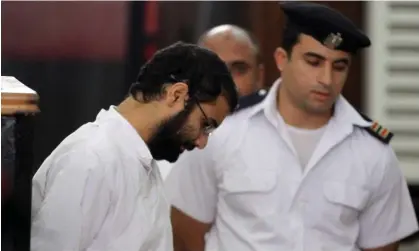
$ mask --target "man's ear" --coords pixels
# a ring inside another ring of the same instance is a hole
[[[278,70],[282,72],[287,63],[289,59],[289,55],[288,54],[282,47],[277,47],[274,53],[274,57]]]
[[[184,106],[184,102],[188,99],[188,89],[189,91],[188,85],[182,82],[179,82],[172,84],[166,88],[165,89],[165,101],[169,107],[175,106],[181,104]]]

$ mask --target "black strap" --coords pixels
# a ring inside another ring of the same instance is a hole
[[[268,91],[264,89],[260,89],[260,90],[251,94],[239,98],[239,104],[237,108],[236,107],[236,112],[253,106],[263,101],[267,95]]]
[[[376,138],[382,142],[386,144],[389,144],[394,135],[388,128],[384,127],[378,123],[374,121],[364,114],[360,113],[361,116],[366,120],[374,123],[370,126],[366,127],[361,127],[363,128],[372,136]]]

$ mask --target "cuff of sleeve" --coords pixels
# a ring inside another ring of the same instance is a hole
[[[395,243],[417,232],[418,230],[418,226],[416,225],[409,228],[403,229],[397,232],[394,232],[390,234],[384,236],[384,235],[372,237],[365,238],[365,241],[361,241],[357,244],[363,249],[367,249],[383,247],[390,244]]]
[[[194,207],[196,208],[186,206],[182,201],[174,199],[172,199],[171,204],[174,207],[188,216],[200,222],[208,224],[213,223],[214,219],[214,215],[207,212],[209,211],[207,208],[207,211],[203,210],[204,208],[199,209],[199,208]]]

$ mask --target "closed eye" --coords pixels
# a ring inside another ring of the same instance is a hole
[[[321,61],[316,59],[306,59],[305,61],[310,65],[315,67],[320,65]]]
[[[333,63],[333,68],[338,71],[342,71],[346,70],[349,66],[349,60],[345,59],[340,59],[342,60],[338,60]]]
[[[316,67],[322,64],[326,59],[325,57],[316,53],[310,52],[308,52],[304,54],[304,60],[310,65],[314,67]],[[349,66],[349,59],[345,57],[346,58],[335,59],[337,60],[333,61],[333,69],[337,71],[342,71],[346,70]]]
[[[230,70],[232,73],[236,73],[245,74],[251,67],[251,65],[244,61],[233,61],[230,65]]]

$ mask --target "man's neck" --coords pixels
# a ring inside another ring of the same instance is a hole
[[[157,107],[154,107],[153,104],[142,104],[135,100],[131,97],[129,97],[116,107],[116,109],[134,128],[140,136],[145,142],[149,142],[149,141],[155,133],[155,131],[159,123],[163,120],[156,114],[162,114],[157,111]]]
[[[328,123],[331,117],[331,113],[326,113],[320,114],[310,113],[294,105],[287,94],[279,86],[277,94],[277,108],[285,122],[287,124],[294,127],[308,129],[316,129],[321,127]]]

